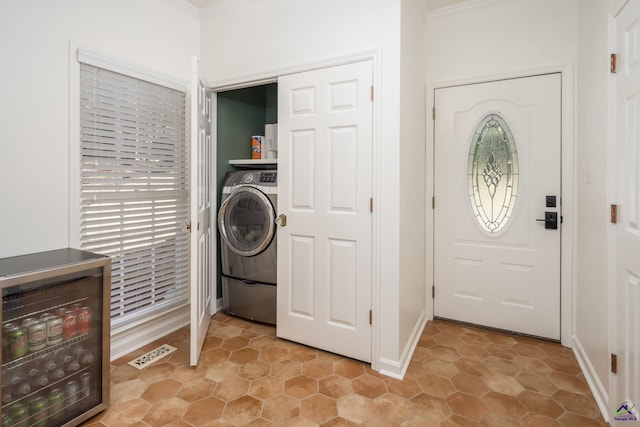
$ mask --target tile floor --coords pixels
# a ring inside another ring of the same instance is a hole
[[[571,350],[552,343],[476,329],[441,321],[428,322],[403,381],[379,375],[367,364],[276,338],[274,327],[251,323],[219,313],[213,317],[198,367],[190,368],[188,364],[188,329],[183,329],[112,363],[111,408],[86,422],[82,426],[172,426],[421,426],[571,426],[582,427],[607,425],[602,418]],[[164,343],[179,347],[177,351],[140,371],[126,363]]]

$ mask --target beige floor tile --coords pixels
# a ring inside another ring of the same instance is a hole
[[[113,362],[111,368],[111,405],[108,410],[85,422],[82,426],[99,427],[199,426],[210,427],[304,427],[308,426],[421,427],[477,427],[606,426],[572,351],[554,343],[441,321],[428,321],[402,381],[371,370],[369,364],[276,338],[274,327],[247,321],[218,313],[212,319],[197,367],[188,366],[188,328],[171,333],[162,339]],[[164,343],[168,343],[179,348],[173,354],[140,370],[130,367],[127,362]]]

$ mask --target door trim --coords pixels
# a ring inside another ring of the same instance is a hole
[[[475,84],[554,73],[561,73],[561,139],[562,143],[561,160],[561,181],[563,224],[561,231],[560,267],[561,271],[560,284],[560,328],[561,344],[567,347],[573,347],[573,332],[575,328],[575,269],[574,265],[576,216],[575,207],[574,175],[575,171],[575,95],[574,87],[575,77],[575,65],[571,63],[554,67],[528,70],[517,73],[487,76],[447,82],[428,82],[427,90],[428,114],[432,112],[434,108],[436,89]],[[435,134],[433,117],[427,119],[427,135],[426,164],[432,167],[431,173],[427,173],[427,201],[434,196]],[[426,265],[431,274],[427,276],[427,290],[434,285],[434,256],[436,248],[434,246],[434,210],[427,210],[427,241],[431,241],[433,245],[427,245]],[[432,320],[434,311],[434,299],[431,292],[427,292],[427,303],[428,319]]]

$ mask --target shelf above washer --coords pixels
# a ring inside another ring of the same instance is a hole
[[[267,168],[272,167],[276,167],[278,160],[276,159],[235,159],[229,160],[229,164],[236,167],[242,168],[263,167]]]

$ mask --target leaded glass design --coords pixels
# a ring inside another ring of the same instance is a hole
[[[512,215],[517,196],[519,167],[515,141],[509,127],[503,118],[497,114],[489,114],[481,122],[474,133],[468,157],[468,184],[469,196],[473,213],[482,228],[489,233],[496,233],[506,227]]]

